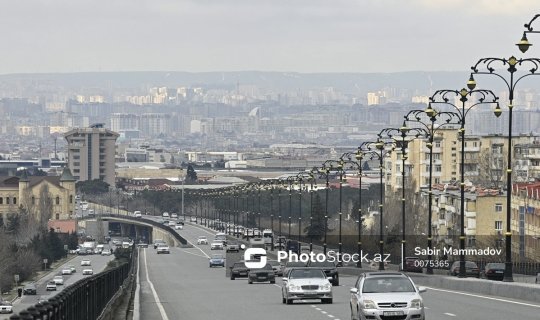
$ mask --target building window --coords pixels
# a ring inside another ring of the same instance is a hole
[[[13,197],[13,204],[17,204],[17,198],[15,197]]]
[[[71,195],[69,196],[70,202],[71,203],[73,203],[73,195]]]
[[[59,220],[60,218],[58,213],[56,213],[55,216],[56,220]]]
[[[80,166],[80,162],[74,162],[73,165],[76,166]]]
[[[6,204],[10,204],[10,198],[8,197],[6,197]]]
[[[34,205],[35,205],[35,198],[33,195],[31,198],[31,204]]]
[[[501,221],[495,221],[495,230],[498,231],[502,231],[503,227],[503,222]]]
[[[57,206],[58,205],[60,204],[60,200],[59,196],[57,196],[55,201]]]
[[[0,204],[3,204],[3,197],[0,197]]]
[[[501,212],[503,211],[503,207],[502,203],[496,203],[495,206],[495,212]]]

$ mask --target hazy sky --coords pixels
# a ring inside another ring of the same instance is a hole
[[[161,70],[166,71],[234,71],[249,70],[315,72],[387,72],[421,70],[438,70],[465,71],[481,57],[521,55],[514,45],[522,35],[523,25],[539,12],[537,0],[175,0],[0,0],[0,73]],[[540,34],[528,37],[535,45],[529,50],[531,55],[540,56]],[[540,31],[540,18],[534,26]]]

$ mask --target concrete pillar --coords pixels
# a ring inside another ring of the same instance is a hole
[[[121,230],[121,236],[124,237],[128,237],[129,235],[129,225],[124,223],[122,223],[120,224]]]

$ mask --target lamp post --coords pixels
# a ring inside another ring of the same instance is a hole
[[[268,186],[268,187],[270,191],[270,210],[271,224],[272,236],[271,247],[271,251],[274,251],[274,235],[273,237],[274,231],[274,220],[273,201],[274,181],[275,180],[270,180]]]
[[[475,106],[483,104],[496,104],[496,115],[500,115],[500,109],[498,103],[498,99],[492,91],[483,89],[475,90],[476,84],[472,76],[467,83],[468,89],[454,90],[437,90],[430,98],[430,103],[425,113],[430,113],[435,112],[430,108],[434,104],[442,104],[452,106],[456,111],[458,121],[459,119],[460,130],[459,128],[461,142],[460,169],[460,247],[460,260],[459,277],[466,277],[465,262],[465,240],[466,238],[464,229],[465,215],[465,164],[465,131],[466,117],[469,111]],[[456,105],[449,100],[456,97],[459,98],[460,105]],[[472,101],[471,105],[467,105],[467,102],[476,96],[476,101]]]
[[[362,212],[362,162],[365,151],[358,147],[357,152],[348,152],[343,154],[340,159],[344,160],[345,163],[351,165],[357,169],[359,178],[359,182],[358,201],[359,205],[358,212],[358,230],[357,249],[357,253],[360,258],[362,255],[362,243],[361,239],[362,235],[362,227],[363,223]],[[362,259],[358,259],[357,266],[358,268],[362,268]]]
[[[516,44],[521,52],[525,53],[529,48],[529,47],[533,45],[528,41],[527,36],[528,33],[540,33],[540,31],[537,31],[533,29],[532,24],[536,19],[540,17],[540,14],[536,14],[529,22],[524,25],[524,27],[528,30],[525,30],[522,37],[520,41]]]
[[[503,281],[508,282],[513,282],[513,277],[511,247],[512,238],[511,223],[512,175],[512,115],[515,89],[517,84],[523,79],[529,76],[536,75],[540,64],[540,59],[536,58],[518,59],[512,55],[510,58],[482,58],[471,68],[473,72],[469,82],[476,85],[473,74],[486,75],[493,75],[502,80],[508,89],[509,97],[509,102],[508,107],[509,111],[507,163],[506,214],[506,230],[505,234],[506,248],[505,268]],[[508,77],[500,73],[495,72],[495,65],[499,65],[507,71]],[[524,68],[521,70],[524,74],[516,76],[515,74],[518,70],[518,66]],[[501,109],[497,108],[495,112],[496,117],[501,114]],[[537,17],[536,15],[526,27],[531,28],[531,32],[533,31],[530,25]],[[522,51],[530,46],[522,45],[518,45]],[[479,70],[482,66],[483,70]]]
[[[329,192],[329,188],[330,190],[329,181],[330,169],[329,167],[325,167],[324,163],[323,166],[319,168],[315,167],[311,170],[311,172],[320,174],[320,175],[325,177],[325,208],[324,225],[324,229],[323,252],[325,256],[327,252],[327,244],[328,222],[328,214]]]
[[[302,194],[303,188],[307,188],[305,185],[305,181],[309,181],[310,177],[309,173],[303,172],[301,172],[296,175],[296,180],[298,181],[299,185],[299,205],[298,226],[298,240],[301,241],[302,229]],[[304,187],[302,184],[304,182]]]
[[[402,183],[401,187],[402,195],[401,202],[402,224],[402,237],[401,260],[401,266],[403,271],[405,267],[406,245],[406,212],[405,173],[406,175],[405,169],[407,157],[407,151],[409,143],[413,140],[422,136],[427,136],[428,132],[421,128],[410,128],[406,126],[405,119],[401,128],[386,128],[381,131],[378,136],[382,139],[390,139],[395,146],[400,150],[401,158],[402,162],[401,167],[401,173]]]
[[[311,230],[309,233],[310,248],[310,252],[314,251],[313,250],[313,238],[312,234],[313,218],[313,199],[314,187],[315,179],[313,170],[310,170],[308,180],[310,183],[310,187],[309,191],[310,197],[310,222],[309,229]]]
[[[338,248],[340,260],[341,262],[342,250],[342,192],[343,184],[344,180],[343,180],[345,172],[344,169],[344,162],[341,158],[340,160],[328,160],[323,163],[323,167],[329,169],[329,172],[334,171],[339,174],[339,210],[338,214],[339,218],[338,235]]]
[[[428,227],[427,234],[428,232],[427,244],[428,248],[432,249],[432,201],[433,195],[432,191],[433,169],[433,146],[435,133],[440,129],[447,125],[451,125],[460,124],[457,122],[458,116],[455,112],[441,111],[437,111],[429,107],[427,110],[411,110],[405,117],[405,121],[410,122],[417,123],[423,126],[428,133],[428,142],[426,145],[429,150],[429,165],[428,200]],[[426,268],[426,274],[433,274],[433,266],[429,262]],[[427,115],[430,124],[423,120],[422,115]],[[431,250],[427,258],[428,262],[432,260]],[[435,125],[436,121],[440,123],[436,129]]]
[[[288,226],[288,238],[291,239],[291,231],[292,211],[292,191],[293,185],[295,181],[296,180],[294,176],[290,176],[286,179],[288,183],[289,195],[289,207]]]
[[[383,162],[385,157],[392,151],[388,149],[389,143],[384,141],[379,138],[374,142],[365,142],[359,147],[362,149],[366,149],[370,151],[371,157],[379,160],[379,177],[380,181],[379,200],[379,219],[380,217],[379,226],[380,233],[379,236],[379,252],[381,260],[379,263],[379,270],[384,270],[384,263],[383,259],[384,255],[384,230],[383,226],[384,200],[384,185],[383,181],[384,169]]]

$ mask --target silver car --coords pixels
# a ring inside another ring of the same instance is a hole
[[[292,304],[294,300],[315,299],[320,299],[322,303],[327,303],[331,304],[333,301],[332,286],[322,269],[303,267],[305,268],[293,268],[288,272],[287,276],[283,278],[282,293],[282,302],[288,304]]]
[[[369,319],[380,320],[384,319],[425,320],[423,300],[419,293],[427,291],[422,287],[416,287],[412,280],[406,275],[402,273],[382,272],[374,272],[370,273],[364,273],[359,276],[356,282],[355,287],[350,289],[351,297],[350,303],[351,315],[351,319],[364,320]]]

